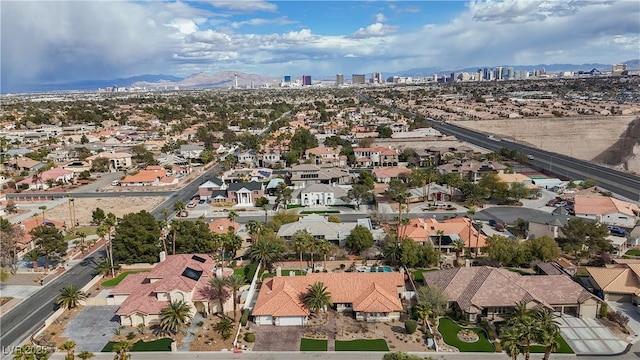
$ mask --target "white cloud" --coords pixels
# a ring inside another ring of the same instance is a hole
[[[248,20],[236,22],[232,22],[231,25],[232,28],[236,29],[240,28],[244,26],[253,26],[276,25],[281,25],[294,24],[298,22],[291,20],[285,16],[281,17],[273,18],[255,18]]]
[[[375,22],[378,23],[382,23],[386,21],[388,21],[383,13],[379,13],[375,15]]]
[[[273,4],[266,1],[256,0],[215,0],[208,2],[212,5],[218,8],[246,12],[264,11],[269,12],[273,12],[277,10],[277,6]]]
[[[379,22],[374,23],[364,28],[359,29],[352,35],[355,37],[360,38],[373,37],[377,37],[384,36],[390,33],[397,31],[398,27],[394,26],[385,25]]]

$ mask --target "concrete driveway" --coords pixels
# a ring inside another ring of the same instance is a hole
[[[640,340],[640,313],[637,308],[633,304],[629,303],[611,302],[607,302],[609,307],[610,311],[622,311],[629,317],[629,321],[627,325],[633,333],[629,336],[628,340],[634,343]]]
[[[85,306],[74,318],[70,320],[62,336],[67,337],[71,340],[75,341],[77,345],[77,353],[83,351],[100,352],[114,334],[112,331],[120,325],[115,313],[119,306]]]
[[[557,319],[563,337],[576,354],[581,355],[610,355],[623,352],[629,343],[621,340],[606,327],[596,319],[586,318],[565,317]]]
[[[253,347],[253,351],[300,351],[300,345],[302,336],[305,330],[304,326],[282,326],[264,325],[260,326],[254,325],[251,330],[256,334],[256,341]]]

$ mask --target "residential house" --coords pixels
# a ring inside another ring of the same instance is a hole
[[[303,188],[309,185],[318,183],[325,184],[331,184],[335,183],[339,185],[343,185],[350,184],[354,176],[348,172],[348,168],[340,168],[334,167],[328,164],[317,165],[309,164],[298,164],[288,169],[289,175],[289,181],[293,186],[295,188]]]
[[[558,313],[584,318],[596,318],[599,313],[601,301],[567,276],[563,275],[538,275],[524,276],[506,269],[483,266],[479,267],[464,267],[428,272],[423,273],[425,284],[430,287],[437,287],[443,290],[447,297],[450,305],[465,313],[469,321],[476,321],[482,318],[493,320],[500,320],[505,318],[513,309],[517,303],[522,302],[530,309],[543,307]]]
[[[285,183],[286,186],[286,184],[285,180],[281,178],[272,178],[267,184],[265,188],[265,193],[270,196],[275,196],[276,191],[277,187],[280,183]]]
[[[372,172],[374,176],[375,181],[379,183],[388,183],[394,179],[399,179],[403,175],[406,177],[410,177],[412,171],[403,166],[394,166],[392,167],[378,167],[374,168]]]
[[[297,326],[305,325],[310,314],[309,310],[302,303],[302,297],[314,283],[319,282],[323,284],[331,295],[333,306],[338,312],[354,313],[356,320],[369,321],[384,321],[399,320],[403,308],[400,295],[405,291],[404,274],[396,272],[384,273],[375,273],[353,272],[351,273],[310,273],[305,276],[276,276],[264,281],[259,292],[258,297],[252,311],[256,324],[260,325]]]
[[[192,315],[198,312],[206,315],[219,311],[219,302],[212,300],[212,291],[209,285],[210,280],[219,277],[229,276],[234,273],[232,269],[216,267],[219,265],[207,254],[194,254],[166,255],[161,253],[159,262],[149,271],[130,274],[111,290],[112,299],[107,301],[120,306],[116,312],[119,317],[121,326],[137,326],[141,324],[148,326],[159,324],[162,309],[174,301],[184,301],[189,307]],[[232,309],[234,300],[232,296],[224,305],[224,309]]]
[[[606,301],[622,302],[631,303],[635,305],[640,304],[640,259],[614,259],[614,264],[606,264],[605,267],[586,267],[589,277],[589,281],[598,297]]]
[[[502,174],[508,167],[498,162],[486,161],[469,160],[467,161],[455,161],[441,165],[436,168],[440,174],[459,174],[461,178],[466,179],[472,182],[476,182],[486,173],[491,173]]]
[[[329,222],[326,217],[316,214],[311,214],[301,218],[296,222],[282,225],[277,233],[278,236],[290,240],[297,231],[304,231],[312,235],[318,239],[325,239],[332,243],[341,247],[345,247],[345,241],[347,237],[356,226],[363,226],[371,230],[372,228],[369,218],[360,219],[356,222],[347,222],[337,223]]]
[[[280,154],[276,152],[266,152],[256,155],[258,166],[263,167],[267,167],[274,168],[282,165],[282,159]]]
[[[239,152],[235,155],[239,164],[242,164],[247,166],[252,167],[257,163],[257,154],[254,150],[250,149],[242,152]]]
[[[43,167],[45,164],[41,162],[25,157],[20,157],[15,159],[8,162],[8,166],[16,170],[21,171],[36,171]]]
[[[35,228],[44,224],[63,230],[65,229],[65,223],[46,218],[43,220],[43,215],[37,215],[19,222],[15,224],[21,232],[21,235],[17,237],[16,246],[16,258],[21,259],[29,252],[35,249],[36,245],[34,240],[30,233]]]
[[[325,146],[308,149],[305,152],[305,159],[313,161],[311,162],[317,165],[324,164],[328,164],[334,166],[342,167],[347,165],[347,157],[344,155],[340,155],[341,149],[340,147],[326,147]]]
[[[179,153],[182,156],[186,159],[198,159],[200,158],[202,153],[205,149],[205,146],[202,144],[186,144],[180,146]]]
[[[357,164],[362,167],[391,166],[397,166],[399,161],[399,151],[396,149],[381,147],[370,147],[366,148],[353,148]]]
[[[454,251],[452,245],[455,240],[461,239],[467,247],[474,253],[477,249],[480,254],[482,249],[486,244],[487,236],[474,226],[470,218],[453,218],[440,221],[436,219],[429,218],[423,219],[418,218],[410,219],[408,224],[400,227],[401,236],[413,239],[420,245],[431,244],[445,253],[450,253]]]
[[[49,189],[52,185],[60,183],[66,184],[71,183],[74,177],[74,171],[64,169],[60,167],[56,168],[50,169],[32,177],[28,177],[16,183],[15,184],[16,189],[20,189],[28,185],[28,189],[33,190],[44,190]]]
[[[634,227],[640,215],[640,209],[636,204],[616,199],[617,198],[603,196],[601,197],[574,196],[574,206],[575,216],[590,219],[594,219],[608,225],[613,225],[628,228]]]
[[[112,172],[123,171],[131,168],[132,164],[132,159],[131,154],[122,152],[101,152],[99,154],[87,157],[86,159],[91,165],[94,160],[101,158],[105,158],[109,160],[109,171]]]
[[[241,183],[232,183],[228,185],[227,192],[227,201],[235,205],[248,206],[254,206],[256,200],[264,196],[264,184],[257,182],[248,182],[244,183],[240,182]]]
[[[222,180],[214,177],[208,180],[202,184],[198,187],[198,194],[200,197],[200,199],[209,200],[211,197],[214,191],[226,190],[226,186]],[[226,198],[226,191],[225,193],[225,200]]]
[[[442,164],[450,161],[454,159],[462,160],[463,159],[468,159],[472,158],[475,154],[475,150],[469,146],[463,145],[459,145],[455,146],[433,146],[425,148],[425,152],[432,154],[437,158],[437,164]]]
[[[169,172],[160,166],[147,166],[147,168],[138,172],[138,173],[132,175],[128,175],[121,179],[119,185],[122,186],[166,186],[175,185],[178,183],[178,179],[167,173]]]
[[[346,204],[341,198],[347,196],[347,190],[343,188],[335,186],[335,182],[333,185],[321,184],[313,184],[306,187],[293,190],[291,204],[313,207],[316,206],[329,206]]]
[[[90,171],[92,166],[88,163],[90,162],[76,160],[70,162],[65,165],[62,166],[63,169],[72,171],[75,173],[81,173],[85,171]]]

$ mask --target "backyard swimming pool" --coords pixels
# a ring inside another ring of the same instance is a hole
[[[358,272],[393,272],[392,268],[388,266],[360,266],[356,268],[357,273]]]

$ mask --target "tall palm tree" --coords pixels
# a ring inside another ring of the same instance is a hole
[[[47,208],[47,206],[43,205],[41,206],[39,206],[38,209],[42,211],[42,223],[46,222],[45,221],[45,211]]]
[[[385,259],[389,264],[393,266],[397,265],[400,261],[402,256],[402,249],[399,243],[389,242],[386,245],[383,250],[383,254]]]
[[[300,271],[304,270],[303,269],[303,254],[305,250],[309,248],[313,240],[313,236],[305,231],[299,230],[294,233],[292,237],[293,243],[292,243],[295,250],[299,255],[299,263]]]
[[[521,350],[525,355],[526,360],[530,360],[530,345],[538,340],[539,334],[538,325],[533,311],[527,308],[525,302],[518,302],[509,315],[507,323],[518,334]]]
[[[233,223],[238,216],[238,215],[237,211],[232,209],[231,211],[230,209],[227,215],[227,219],[229,219]]]
[[[87,360],[92,358],[95,357],[95,354],[91,352],[87,351],[83,351],[78,354],[78,358],[82,359],[83,360]]]
[[[76,347],[76,343],[73,341],[66,341],[66,342],[62,344],[57,348],[60,350],[66,351],[66,353],[65,360],[73,360],[75,356],[74,353]]]
[[[109,256],[111,269],[112,277],[115,277],[115,273],[114,260],[113,252],[112,233],[113,229],[116,225],[117,221],[116,216],[112,213],[108,213],[104,221],[104,225],[106,226],[109,245]]]
[[[173,335],[180,331],[192,320],[193,316],[191,313],[191,306],[182,300],[177,300],[170,303],[164,308],[161,310],[160,317],[160,327],[163,332]]]
[[[110,260],[108,258],[104,258],[103,260],[98,263],[95,270],[96,270],[97,274],[99,274],[105,276],[109,275],[111,272]]]
[[[463,240],[459,238],[458,238],[454,240],[453,239],[452,244],[451,244],[456,256],[456,266],[460,266],[460,255],[464,250],[466,245],[465,245]]]
[[[215,329],[221,336],[224,340],[226,340],[230,338],[232,334],[232,331],[234,327],[234,323],[230,320],[226,318],[222,318],[215,326]]]
[[[234,317],[234,322],[236,321],[237,305],[237,293],[245,284],[245,280],[244,276],[234,274],[225,278],[227,286],[231,289],[233,294]]]
[[[471,241],[471,235],[474,221],[475,209],[473,206],[469,206],[467,211],[467,215],[470,220],[468,226],[468,248],[470,249],[472,248]]]
[[[245,226],[249,235],[250,235],[252,243],[255,243],[258,239],[259,234],[262,230],[262,224],[257,221],[253,220],[250,220]]]
[[[32,183],[35,183],[36,187],[36,190],[38,190],[38,181],[40,184],[40,189],[44,190],[43,188],[42,171],[39,171],[33,175],[32,178]]]
[[[129,352],[132,348],[132,344],[129,342],[123,341],[125,342],[119,342],[115,344],[114,345],[111,351],[116,353],[114,360],[130,360],[131,358]]]
[[[483,227],[483,223],[481,222],[476,222],[476,226],[479,227],[476,229],[477,231],[475,251],[475,257],[477,258],[479,254],[479,239],[481,234],[481,230]]]
[[[215,277],[209,281],[209,287],[210,295],[212,300],[217,300],[220,306],[219,311],[223,316],[225,315],[224,308],[224,303],[228,300],[231,295],[228,289],[228,285],[226,279],[222,277]]]
[[[560,335],[559,323],[555,320],[555,316],[548,308],[540,308],[532,314],[538,325],[537,328],[539,330],[537,343],[546,345],[544,360],[548,360],[552,352],[558,348],[560,344],[557,339]]]
[[[506,328],[501,332],[500,337],[500,344],[502,348],[508,356],[510,356],[512,360],[516,360],[522,349],[521,347],[519,334],[516,328]]]
[[[284,250],[280,243],[270,239],[263,239],[257,243],[252,245],[249,250],[249,258],[254,261],[261,262],[266,270],[272,270],[273,264],[281,259],[283,255]]]
[[[437,230],[436,234],[438,237],[438,249],[441,253],[442,251],[442,247],[441,249],[442,243],[442,236],[444,235],[444,231],[442,230]]]
[[[422,323],[422,326],[425,327],[427,326],[427,322],[428,318],[433,314],[432,308],[430,304],[426,302],[422,301],[416,305],[415,312],[418,318]]]
[[[181,200],[177,200],[174,204],[174,211],[180,216],[181,213],[186,209],[186,205],[185,202]]]
[[[61,289],[59,294],[56,299],[56,304],[60,305],[67,309],[71,309],[75,308],[80,305],[80,302],[86,300],[86,294],[77,287],[79,286],[72,284]]]
[[[333,305],[332,301],[331,294],[327,289],[322,282],[316,282],[309,286],[306,293],[303,295],[302,300],[305,306],[311,311],[318,315],[320,310]]]
[[[328,268],[326,267],[327,255],[331,252],[332,246],[332,245],[328,240],[324,239],[319,239],[317,245],[317,250],[319,254],[323,257],[323,269],[325,270]]]

